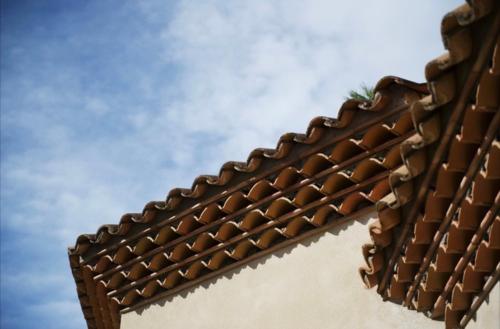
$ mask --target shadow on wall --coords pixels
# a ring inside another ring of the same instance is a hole
[[[185,299],[189,295],[199,289],[207,289],[212,285],[216,283],[219,279],[224,278],[230,279],[235,275],[239,274],[242,270],[248,268],[255,269],[264,264],[270,259],[274,257],[281,258],[289,254],[300,245],[308,247],[314,244],[327,235],[331,235],[338,236],[341,232],[346,230],[356,222],[366,226],[372,217],[373,219],[373,214],[371,211],[370,213],[359,218],[353,219],[332,228],[326,231],[320,232],[316,235],[304,239],[292,245],[283,246],[282,248],[255,260],[246,263],[235,269],[230,270],[207,280],[193,287],[188,287],[180,292],[164,298],[154,303],[135,310],[134,312],[140,315],[154,305],[158,305],[162,307],[171,302],[176,298],[181,298]],[[367,241],[368,237],[368,229],[366,232],[367,236],[359,241]],[[357,276],[357,268],[353,269],[353,270]],[[362,284],[361,279],[359,284]],[[359,251],[361,254],[361,249]]]

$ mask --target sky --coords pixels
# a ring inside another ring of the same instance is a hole
[[[223,163],[230,160],[245,161],[252,148],[273,147],[284,132],[305,132],[309,121],[317,115],[334,117],[348,92],[364,83],[372,87],[382,76],[393,75],[423,83],[425,63],[444,52],[440,35],[440,22],[443,15],[463,2],[456,0],[437,1],[431,0],[359,0],[341,1],[325,0],[227,1],[223,0],[185,1],[92,0],[84,1],[47,0],[1,0],[1,48],[0,120],[1,136],[0,197],[0,325],[2,329],[19,328],[76,329],[85,327],[67,257],[67,247],[74,244],[78,234],[93,233],[101,224],[118,222],[123,213],[141,211],[149,200],[164,200],[171,187],[190,187],[194,178],[201,174],[216,174]]]

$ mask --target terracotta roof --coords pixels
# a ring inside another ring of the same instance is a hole
[[[408,111],[409,105],[427,93],[425,86],[389,76],[378,82],[374,101],[370,103],[349,100],[344,103],[337,119],[321,117],[312,120],[305,135],[284,134],[274,150],[254,150],[246,163],[228,163],[223,166],[218,177],[202,176],[196,180],[191,190],[175,189],[170,192],[166,202],[150,202],[141,214],[128,214],[122,217],[120,224],[101,227],[95,235],[84,235],[79,237],[75,246],[69,250],[71,265],[77,284],[80,301],[90,328],[118,328],[119,314],[172,294],[275,250],[327,229],[372,209],[373,204],[389,192],[388,177],[390,171],[401,164],[399,144],[414,133],[411,117]]]
[[[500,277],[500,221],[499,217],[500,161],[500,41],[499,37],[500,1],[475,0],[445,15],[442,24],[442,34],[447,53],[432,61],[426,67],[427,84],[418,84],[394,77],[383,78],[377,85],[375,99],[370,104],[348,99],[342,106],[337,119],[321,117],[312,120],[305,134],[284,134],[274,150],[256,149],[250,154],[246,163],[230,162],[223,165],[218,176],[199,176],[190,189],[172,189],[165,201],[148,203],[140,214],[125,214],[117,225],[104,225],[93,235],[81,235],[68,253],[83,312],[89,328],[119,328],[120,313],[132,310],[185,289],[266,254],[376,209],[379,219],[369,228],[373,242],[362,247],[367,265],[359,270],[367,286],[376,286],[383,297],[423,312],[436,319],[444,319],[447,327],[465,326]]]
[[[442,24],[442,34],[447,53],[432,61],[426,66],[426,76],[431,94],[414,103],[410,110],[417,132],[402,143],[401,150],[404,164],[389,176],[392,192],[377,203],[378,220],[370,229],[373,243],[365,245],[363,251],[368,265],[359,270],[368,287],[378,285],[378,292],[384,297],[426,313],[436,319],[444,319],[447,328],[464,327],[497,281],[500,274],[500,219],[498,215],[500,196],[500,130],[500,39],[499,35],[500,19],[499,2],[477,0],[461,6],[444,17]]]

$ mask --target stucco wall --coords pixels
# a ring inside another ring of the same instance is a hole
[[[477,313],[476,319],[471,320],[468,324],[466,328],[469,329],[486,329],[490,328],[495,329],[500,329],[500,286],[498,282],[490,293],[489,298],[482,304]]]
[[[437,321],[433,321],[418,313],[389,302],[383,302],[375,291],[364,288],[356,269],[362,264],[361,247],[363,242],[369,241],[367,227],[370,217],[357,222],[352,222],[252,263],[167,300],[146,307],[138,311],[122,314],[122,328],[127,329],[145,328],[149,329],[222,328],[240,329],[259,328],[263,329],[272,328],[302,329],[307,328],[440,328],[444,328],[444,323]]]

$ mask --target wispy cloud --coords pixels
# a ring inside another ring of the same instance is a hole
[[[279,135],[287,131],[304,131],[310,119],[318,115],[334,116],[348,90],[365,83],[373,85],[382,76],[392,74],[422,82],[424,63],[442,52],[439,30],[440,18],[460,1],[393,1],[330,2],[276,1],[271,2],[181,1],[166,5],[163,1],[129,2],[94,1],[70,4],[53,1],[24,4],[2,1],[1,126],[2,145],[1,181],[1,326],[7,328],[84,328],[64,248],[74,243],[77,234],[93,232],[103,223],[116,223],[123,213],[140,211],[147,201],[163,199],[170,188],[190,185],[194,177],[202,173],[215,173],[226,160],[244,160],[254,147],[274,147]]]

